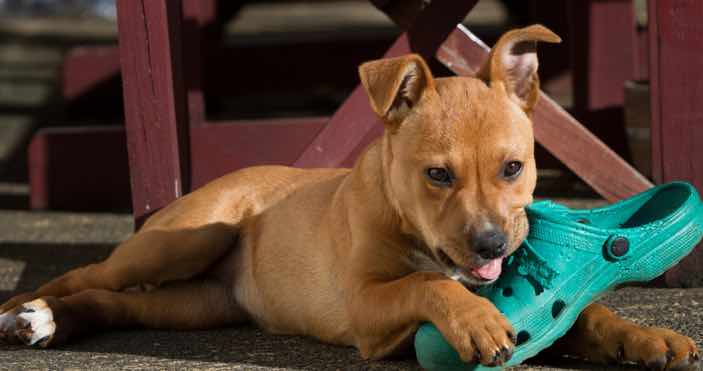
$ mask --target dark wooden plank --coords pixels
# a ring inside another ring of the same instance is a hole
[[[189,190],[188,131],[188,118],[181,55],[181,29],[182,5],[180,0],[132,0],[117,2],[120,57],[122,72],[127,140],[129,154],[133,210],[137,225],[149,214],[163,207]]]
[[[651,187],[651,183],[604,144],[550,98],[542,92],[540,100],[533,113],[534,128],[536,140],[606,199],[612,201],[625,198]],[[438,51],[438,59],[457,75],[472,76],[488,55],[490,49],[466,28],[460,24]]]
[[[53,209],[85,211],[128,210],[131,206],[128,159],[125,130],[118,126],[87,126],[83,127],[42,129],[33,137],[29,150],[30,206],[34,209]],[[207,123],[190,128],[193,171],[191,184],[196,188],[220,176],[243,167],[268,164],[289,165],[310,142],[329,119],[328,117],[242,121]]]
[[[660,89],[659,62],[659,50],[658,13],[656,1],[652,1],[648,0],[647,6],[648,24],[648,39],[649,65],[648,69],[649,73],[650,95],[650,115],[651,135],[652,167],[651,171],[653,179],[657,183],[662,183],[663,180],[662,171],[663,170],[660,140],[661,136],[661,124],[659,96]]]
[[[366,94],[361,86],[357,86],[349,97],[334,115],[328,124],[300,156],[294,165],[301,167],[335,167],[348,162],[351,155],[358,152],[358,148],[382,133],[382,124],[370,108]],[[461,1],[443,0],[437,0],[430,3],[422,12],[409,30],[401,35],[383,57],[391,57],[414,52],[431,59],[437,49],[455,27],[475,5],[478,0]]]
[[[703,25],[700,21],[703,17],[703,3],[697,0],[649,0],[650,62],[653,163],[657,181],[664,182],[683,180],[693,183],[699,191],[703,191],[703,110],[701,99],[703,85]],[[665,279],[669,286],[703,286],[703,248],[700,244],[694,252],[666,274]]]
[[[91,47],[78,47],[69,51],[64,58],[62,66],[61,76],[62,80],[61,85],[61,92],[64,99],[68,101],[76,99],[94,89],[100,84],[114,77],[119,71],[119,52],[116,47],[108,46],[93,46]]]
[[[39,130],[33,137],[28,150],[30,194],[30,208],[35,209],[52,209],[82,211],[128,210],[131,206],[128,159],[126,141],[124,128],[115,126],[101,127],[51,128]]]
[[[636,54],[634,5],[632,0],[584,0],[568,2],[572,16],[571,20],[572,54],[574,86],[574,104],[578,110],[591,111],[622,106],[624,101],[624,82],[633,78]]]
[[[207,51],[207,58],[184,61],[196,66],[206,64],[201,76],[187,77],[190,120],[204,118],[203,90],[208,96],[217,97],[309,91],[323,87],[335,89],[352,89],[358,82],[357,67],[362,63],[383,54],[394,39],[385,35],[371,39],[357,37],[351,35],[339,35],[340,39],[303,38],[299,40],[269,44],[240,45]],[[64,61],[62,94],[66,100],[75,100],[93,92],[92,88],[102,88],[101,82],[108,81],[118,76],[120,67],[117,47],[94,47],[86,46],[69,52]],[[280,59],[281,54],[293,56],[283,64]],[[192,74],[190,66],[185,72]]]
[[[393,41],[392,36],[384,35],[371,39],[364,38],[353,35],[340,34],[331,39],[304,36],[299,39],[266,44],[238,45],[214,51],[214,55],[207,61],[207,68],[204,72],[205,89],[211,96],[232,96],[268,93],[287,93],[313,90],[322,88],[347,89],[355,87],[358,82],[357,68],[362,63],[382,55]],[[280,57],[284,55],[289,57],[283,62]]]
[[[187,97],[190,126],[203,124],[206,118],[205,94],[203,81],[205,72],[204,66],[209,63],[216,49],[220,47],[221,38],[218,32],[222,30],[218,22],[218,0],[183,0],[183,43],[184,73],[187,92]]]
[[[202,68],[205,51],[205,42],[202,31],[205,24],[214,21],[215,17],[216,4],[216,0],[202,0],[198,1],[188,0],[183,0],[183,17],[182,25],[184,69],[184,74],[187,93],[187,100],[190,126],[199,125],[205,120],[205,104],[202,86]]]
[[[423,10],[429,2],[422,0],[370,0],[371,3],[377,8],[383,12],[397,25],[402,29],[407,29],[412,26],[417,17]]]
[[[573,92],[574,102],[573,111],[576,118],[617,153],[627,159],[631,155],[627,146],[627,136],[624,126],[624,82],[635,77],[636,54],[634,4],[632,0],[586,0],[582,1],[568,2],[570,13],[572,62]]]
[[[646,28],[638,27],[636,34],[636,41],[635,64],[633,74],[633,79],[637,81],[649,80],[649,36]]]
[[[528,0],[521,6],[528,8],[527,12],[521,10],[518,4],[523,2],[514,2],[510,6],[514,8],[512,16],[520,20],[524,24],[538,23],[547,27],[561,37],[563,41],[559,48],[546,48],[540,51],[539,74],[543,88],[551,83],[562,84],[566,84],[571,74],[572,65],[571,44],[575,41],[571,36],[572,28],[570,24],[569,9],[571,2],[560,0]],[[568,88],[560,88],[564,91]]]
[[[278,119],[260,121],[206,124],[191,128],[191,140],[192,184],[194,189],[203,185],[211,180],[238,169],[251,166],[272,164],[283,165],[290,165],[299,153],[304,150],[328,121],[328,117],[312,118]]]

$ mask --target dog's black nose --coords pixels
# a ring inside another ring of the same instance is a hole
[[[472,240],[474,249],[479,256],[485,259],[495,259],[504,255],[507,250],[507,237],[503,232],[495,230],[489,230],[487,231],[481,232],[474,235]]]

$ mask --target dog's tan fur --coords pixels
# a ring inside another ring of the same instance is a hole
[[[44,346],[58,344],[72,336],[100,328],[134,325],[178,329],[209,328],[242,321],[253,321],[272,333],[309,335],[326,342],[358,347],[363,357],[383,357],[407,346],[420,322],[432,321],[465,360],[497,365],[508,359],[514,343],[511,326],[490,302],[471,293],[465,286],[485,284],[470,272],[484,263],[471,242],[474,235],[492,227],[506,233],[509,255],[528,234],[524,207],[531,202],[536,180],[532,128],[529,116],[539,94],[535,41],[559,42],[559,38],[544,27],[533,26],[505,34],[476,78],[433,78],[423,59],[414,55],[366,63],[360,67],[360,76],[373,108],[385,124],[385,134],[362,154],[353,169],[306,170],[274,166],[250,168],[227,175],[182,198],[152,216],[139,232],[119,246],[106,261],[71,271],[31,293],[15,297],[0,308],[0,336],[27,342],[35,325],[20,318],[25,303],[37,299],[36,308],[50,308],[55,334],[38,342]],[[643,328],[616,317],[601,305],[590,306],[558,349],[597,361],[631,361],[668,366],[692,363],[698,350],[690,339],[667,330]],[[426,168],[450,168],[455,179],[451,186],[441,187],[427,180]],[[524,165],[518,178],[508,180],[501,175],[507,161],[519,161]],[[150,290],[127,290],[136,286],[152,286]]]

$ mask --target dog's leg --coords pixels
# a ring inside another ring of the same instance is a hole
[[[575,356],[595,362],[606,363],[618,362],[622,363],[629,362],[637,363],[651,369],[684,370],[697,370],[700,364],[698,348],[693,340],[668,329],[651,327],[643,327],[620,317],[601,304],[592,304],[583,311],[572,329],[549,350],[549,354],[558,354]]]
[[[357,345],[364,358],[380,358],[395,351],[411,339],[420,322],[428,321],[434,323],[448,341],[458,352],[465,362],[478,361],[485,365],[498,365],[510,358],[514,342],[514,334],[511,326],[508,322],[489,301],[470,292],[459,283],[439,273],[416,272],[397,280],[389,282],[368,282],[351,297],[349,303]]]
[[[0,307],[0,314],[9,311],[21,304],[46,296],[59,298],[90,289],[104,289],[116,291],[133,286],[145,284],[159,285],[165,282],[188,279],[202,272],[227,251],[234,246],[237,237],[235,227],[220,223],[216,223],[193,229],[169,230],[154,230],[139,232],[117,247],[105,261],[72,270],[42,286],[34,292],[22,294],[14,297]]]
[[[153,328],[190,330],[191,329],[206,329],[237,322],[245,319],[245,312],[234,302],[229,287],[211,279],[187,282],[175,282],[148,292],[118,292],[96,289],[86,290],[79,293],[61,298],[51,297],[42,297],[18,306],[10,312],[0,315],[0,337],[8,341],[44,347],[58,345],[71,338],[108,328],[132,326],[143,326]]]

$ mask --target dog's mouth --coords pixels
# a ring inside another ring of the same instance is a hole
[[[496,280],[500,276],[502,269],[502,262],[504,257],[488,260],[481,265],[473,268],[465,268],[455,263],[453,259],[440,248],[437,254],[440,260],[452,273],[453,278],[466,281],[471,278],[481,284],[489,283]]]

